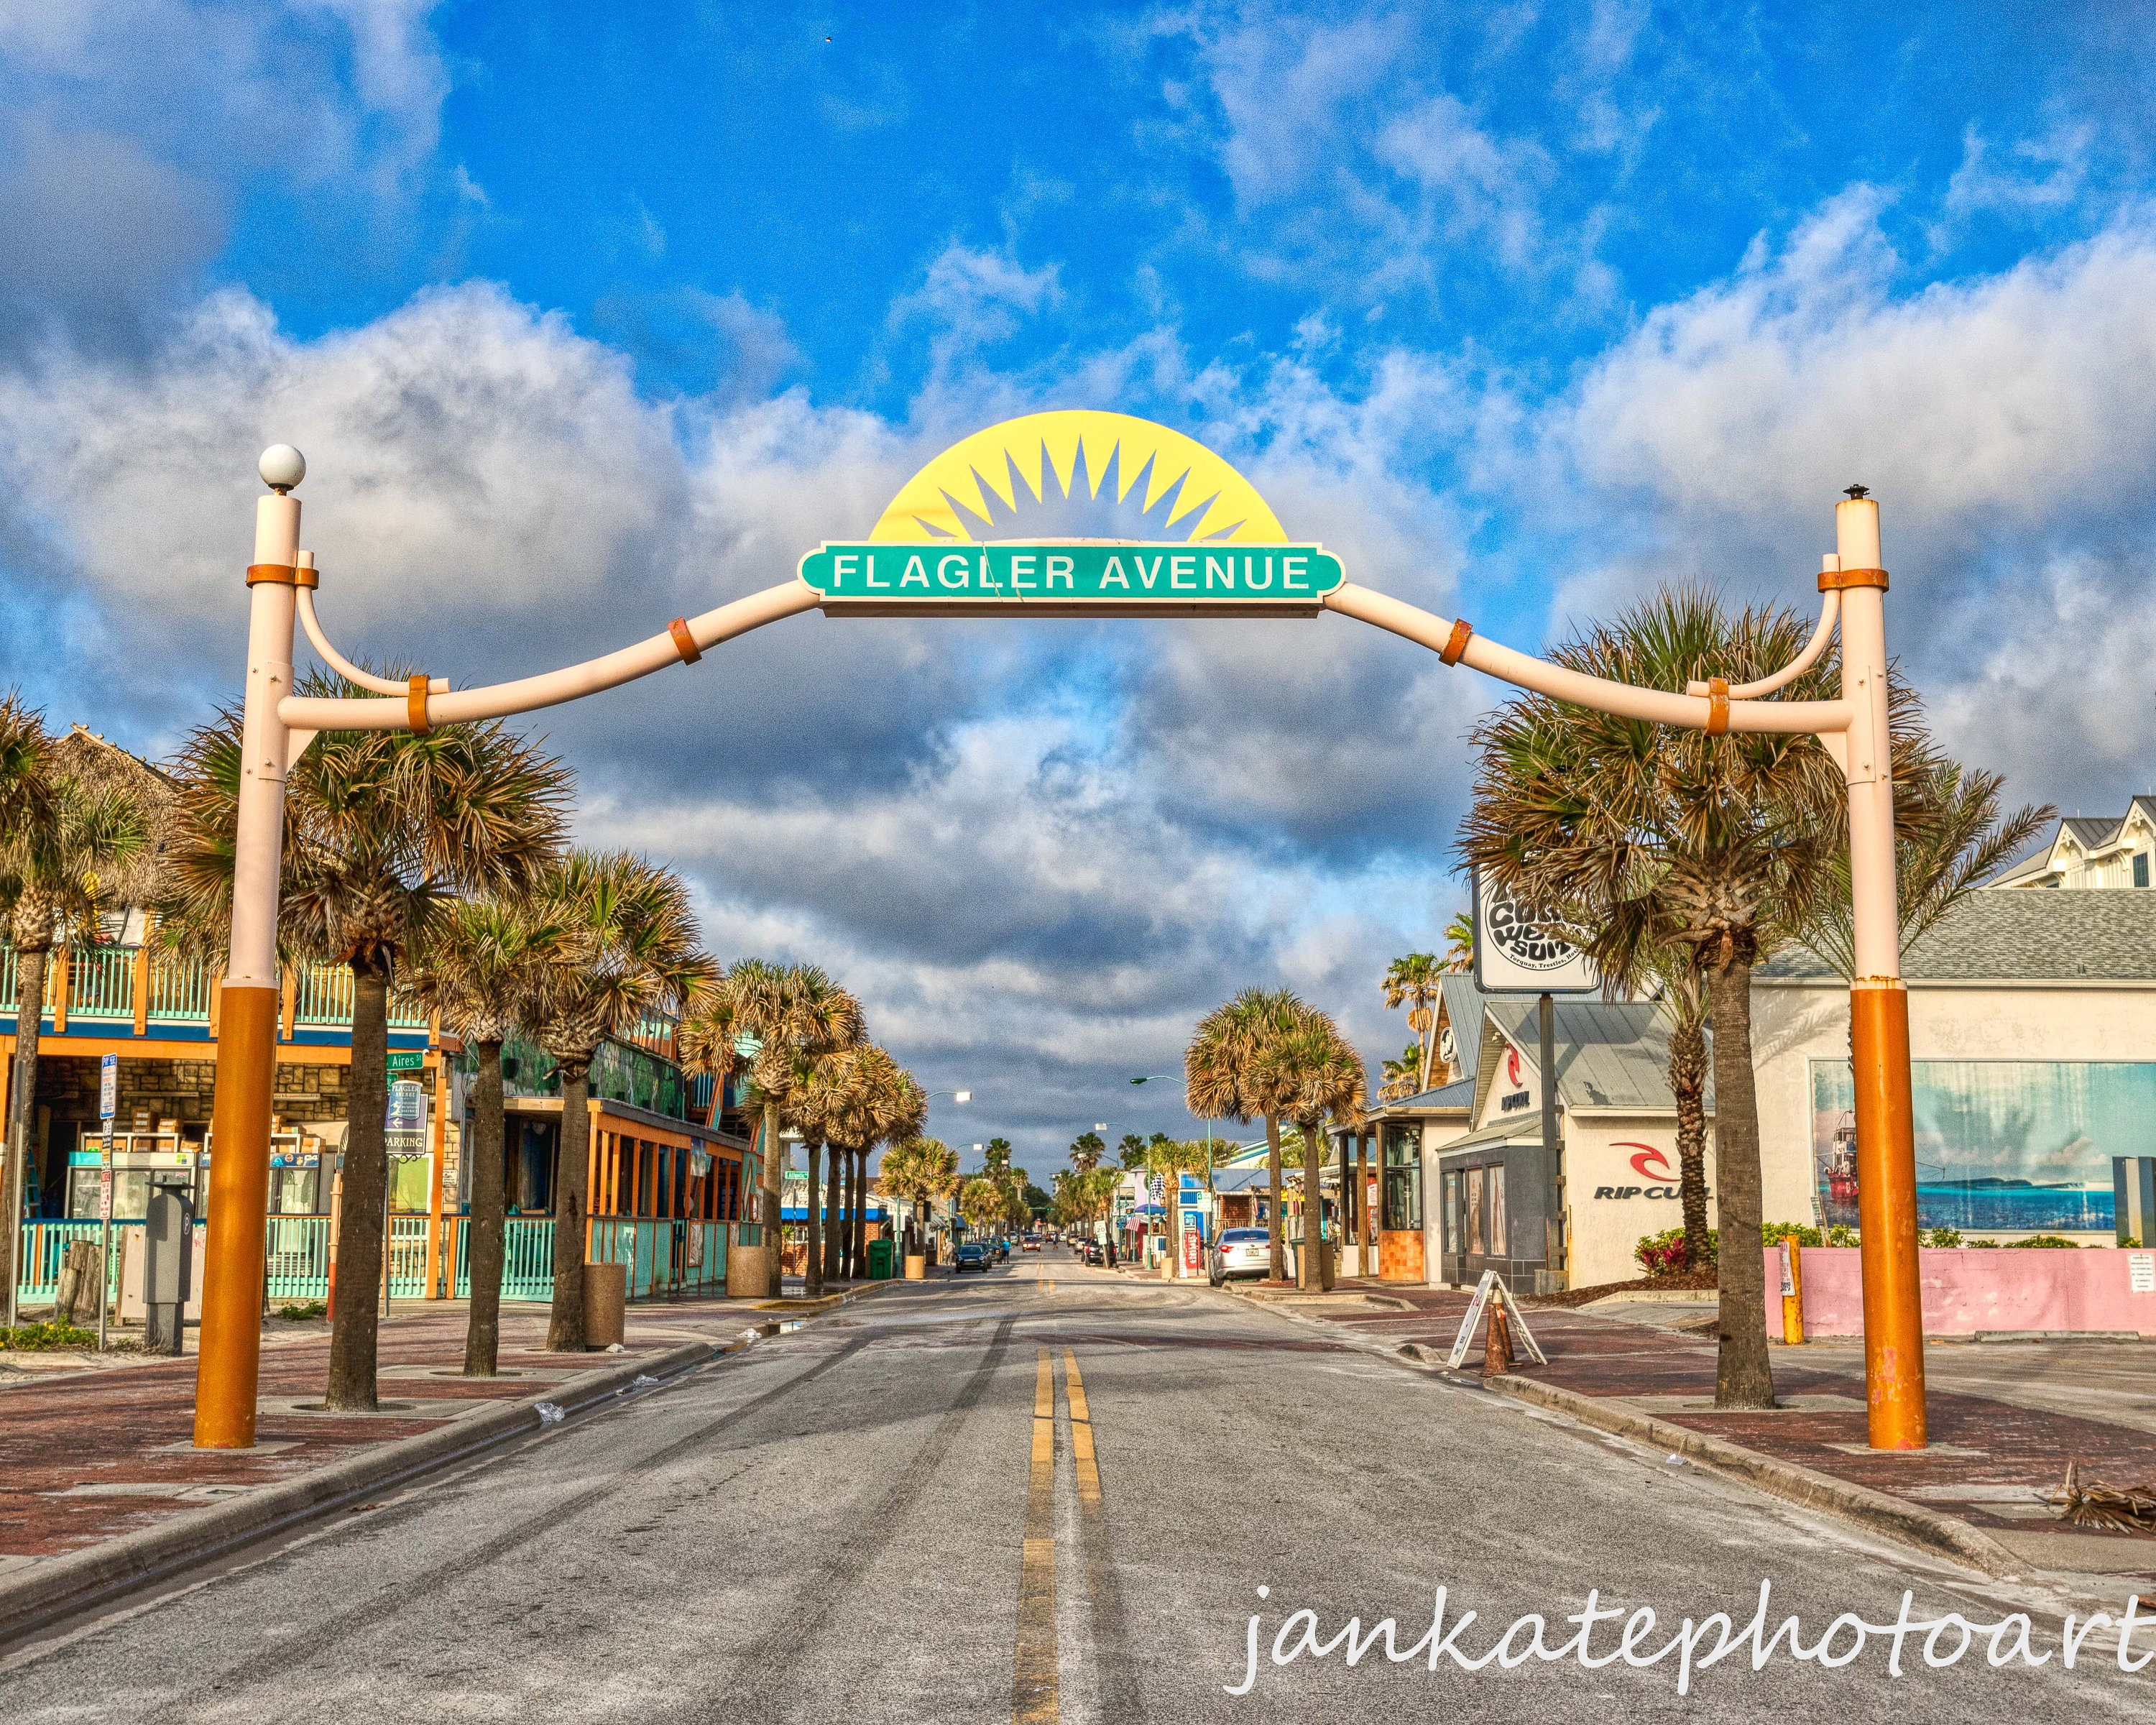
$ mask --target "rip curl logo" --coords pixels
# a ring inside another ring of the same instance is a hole
[[[1517,1049],[1509,1049],[1507,1052],[1506,1070],[1508,1081],[1517,1087],[1522,1083],[1522,1065]]]
[[[1630,1141],[1615,1143],[1613,1147],[1622,1150],[1629,1149],[1637,1152],[1629,1158],[1630,1168],[1643,1179],[1658,1181],[1666,1180],[1672,1177],[1674,1172],[1670,1166],[1665,1153],[1657,1147]]]

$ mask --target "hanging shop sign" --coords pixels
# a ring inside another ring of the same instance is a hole
[[[1474,974],[1477,988],[1484,992],[1585,993],[1600,988],[1600,978],[1593,961],[1568,938],[1569,931],[1552,908],[1520,898],[1477,869],[1472,875],[1475,903]]]

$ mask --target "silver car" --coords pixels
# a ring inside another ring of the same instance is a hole
[[[1219,1232],[1207,1256],[1210,1284],[1217,1288],[1230,1277],[1266,1277],[1270,1271],[1270,1245],[1269,1230],[1260,1227],[1229,1228]]]

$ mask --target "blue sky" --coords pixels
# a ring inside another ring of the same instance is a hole
[[[233,688],[253,454],[275,437],[301,444],[326,619],[351,649],[473,681],[555,663],[777,578],[819,537],[862,531],[920,461],[978,424],[1046,406],[1111,407],[1174,424],[1241,465],[1292,531],[1340,548],[1359,578],[1529,646],[1672,578],[1806,608],[1835,492],[1862,479],[1884,500],[1895,643],[1948,738],[2024,797],[2098,811],[2143,788],[2156,413],[2155,81],[2146,20],[2130,5],[749,8],[437,4],[423,0],[0,0],[0,680],[153,753]],[[582,776],[587,834],[668,855],[696,880],[714,950],[819,959],[862,988],[877,1032],[932,1083],[981,1098],[937,1127],[964,1145],[1003,1130],[1043,1168],[1082,1127],[1183,1125],[1120,1081],[1172,1067],[1197,1014],[1245,983],[1288,981],[1337,1012],[1371,1058],[1406,1040],[1374,985],[1391,952],[1434,942],[1459,896],[1446,855],[1467,777],[1462,735],[1496,691],[1352,624],[835,624],[808,619],[542,726]]]

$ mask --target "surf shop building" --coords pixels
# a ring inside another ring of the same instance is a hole
[[[2153,1202],[2129,1196],[2151,1182],[2156,1155],[2156,891],[1981,891],[1912,945],[1907,955],[1920,1225],[1942,1244],[2055,1235],[2082,1246],[2112,1246],[2129,1233],[2147,1246]],[[1535,1002],[1520,994],[1477,995],[1468,978],[1448,977],[1440,1023],[1442,1087],[1373,1111],[1389,1186],[1387,1279],[1461,1284],[1493,1266],[1533,1286],[1545,1229],[1520,1224],[1543,1191]],[[1651,1002],[1563,1001],[1555,1014],[1562,1279],[1574,1288],[1631,1279],[1639,1238],[1680,1224],[1675,1111],[1666,1079],[1666,1028]],[[1755,973],[1753,1005],[1754,1065],[1762,1145],[1763,1219],[1855,1228],[1858,1219],[1846,983],[1813,953],[1780,953]],[[1713,1219],[1713,1096],[1707,1096],[1710,1218]]]

